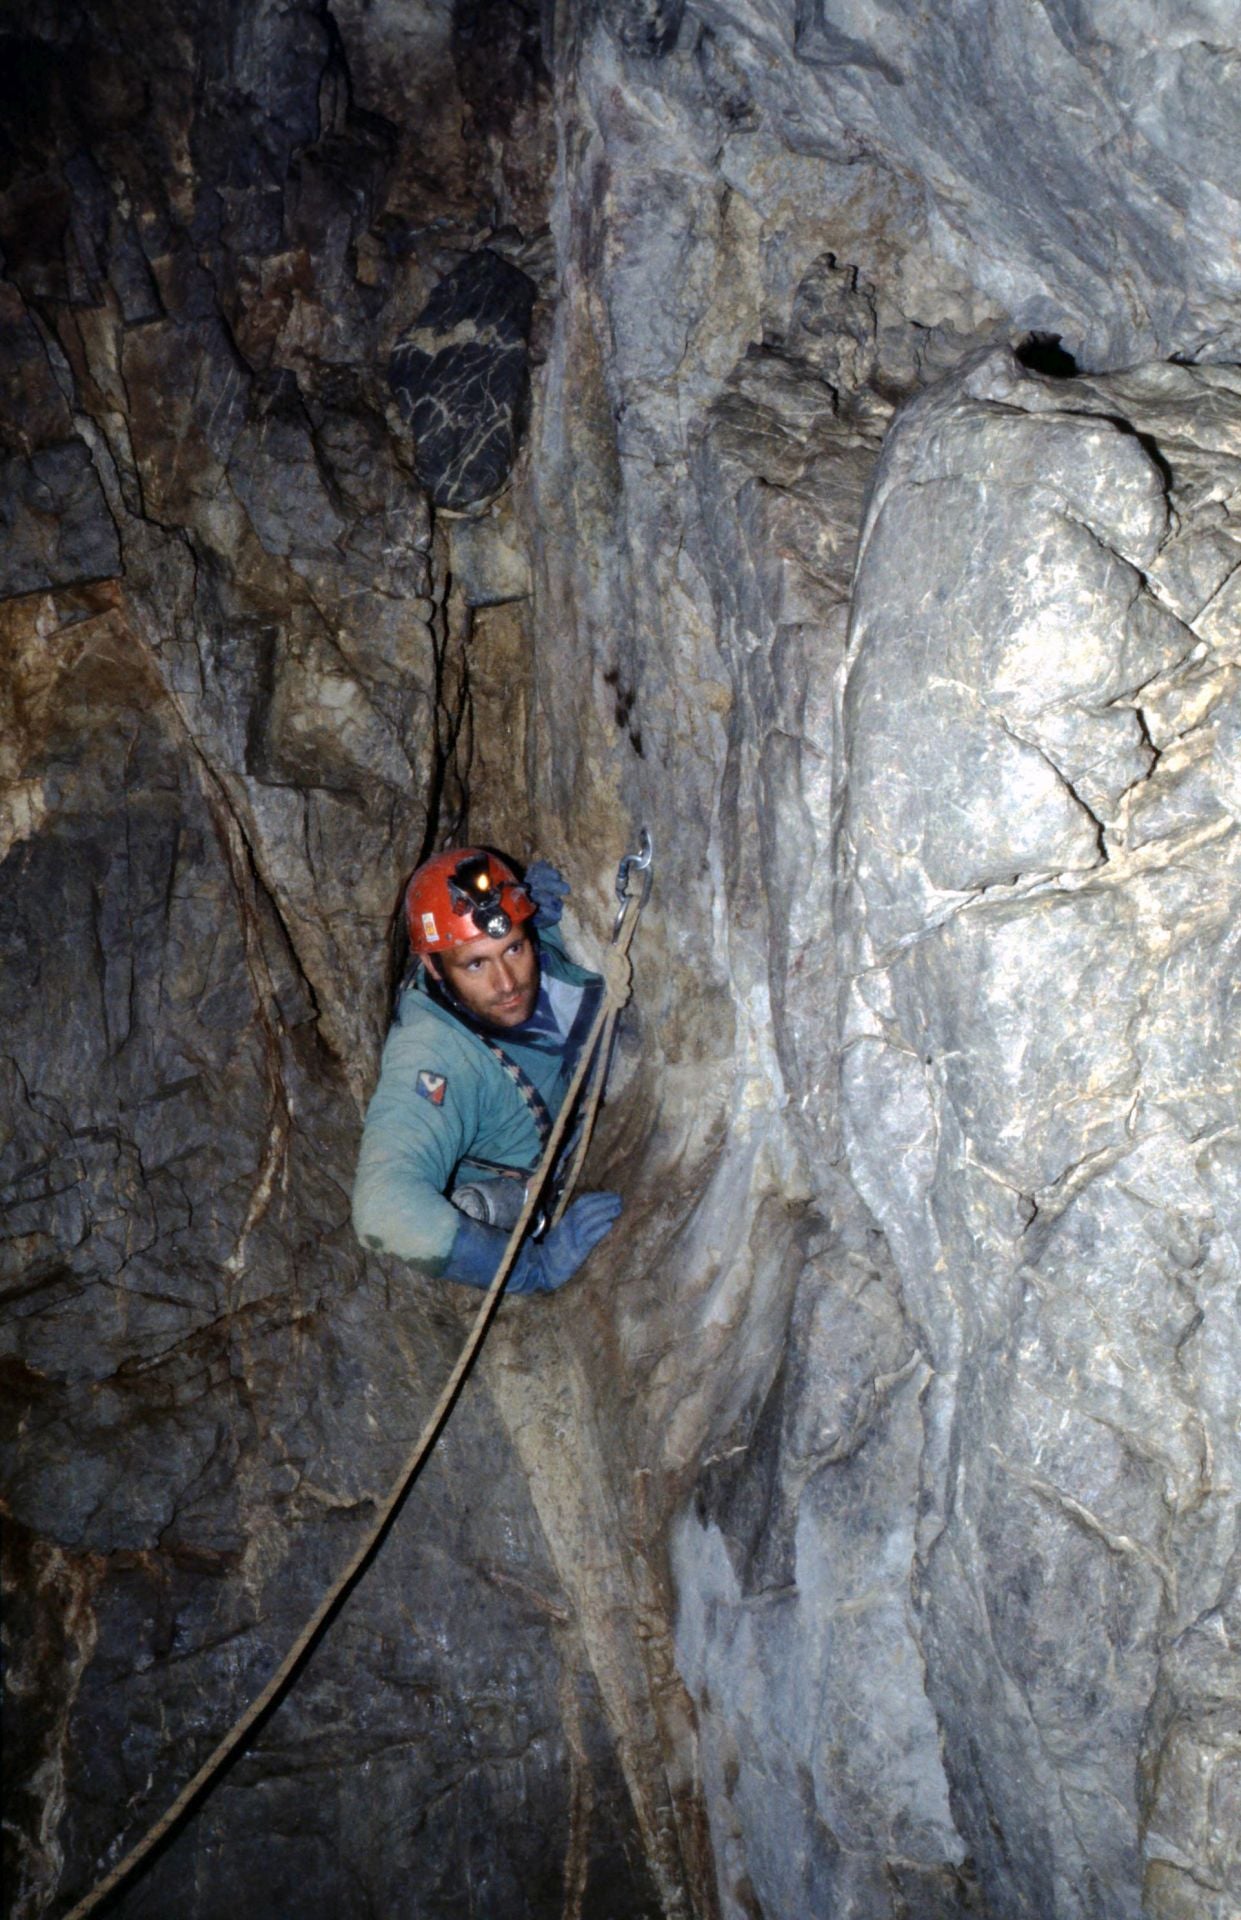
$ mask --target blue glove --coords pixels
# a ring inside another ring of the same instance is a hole
[[[561,873],[550,862],[539,860],[530,864],[526,871],[524,885],[535,905],[534,925],[538,927],[556,925],[562,917],[564,899],[572,891]]]
[[[575,1274],[595,1245],[607,1234],[622,1208],[621,1196],[603,1190],[573,1200],[560,1223],[540,1242],[525,1241],[514,1263],[505,1289],[509,1293],[554,1292]],[[503,1229],[486,1226],[462,1214],[443,1277],[473,1287],[487,1289],[497,1271],[508,1237]]]

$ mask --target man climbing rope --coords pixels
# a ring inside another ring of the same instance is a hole
[[[652,842],[644,827],[639,850],[621,859],[615,883],[619,908],[602,978],[572,964],[556,929],[568,885],[551,865],[536,862],[522,884],[507,863],[477,847],[441,854],[418,868],[407,889],[406,908],[415,958],[384,1053],[380,1083],[367,1115],[354,1193],[354,1226],[365,1244],[405,1257],[424,1271],[487,1289],[465,1343],[395,1482],[377,1504],[372,1523],[272,1674],[161,1815],[71,1910],[65,1920],[84,1920],[138,1871],[172,1829],[213,1786],[250,1731],[292,1684],[321,1632],[368,1566],[447,1420],[504,1292],[552,1291],[568,1280],[619,1215],[620,1196],[599,1192],[570,1201],[602,1095],[615,1023],[630,991],[629,946],[651,887]],[[550,1200],[552,1226],[541,1241],[524,1237],[555,1172],[560,1197]],[[575,1118],[579,1136],[564,1155],[560,1149]]]
[[[379,1083],[367,1113],[353,1196],[354,1228],[364,1245],[404,1258],[425,1274],[485,1289],[492,1282],[522,1204],[526,1185],[555,1120],[601,997],[602,980],[569,960],[558,926],[568,886],[546,861],[532,864],[523,883],[505,862],[482,848],[464,848],[438,854],[415,870],[406,891],[405,908],[414,963],[385,1046]],[[512,1265],[507,1292],[551,1292],[569,1280],[621,1211],[619,1195],[599,1191],[574,1200],[543,1239],[527,1238]]]

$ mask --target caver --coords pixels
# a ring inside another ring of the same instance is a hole
[[[484,848],[463,848],[440,853],[417,868],[406,889],[405,910],[414,959],[383,1054],[379,1083],[367,1113],[353,1196],[353,1225],[364,1245],[405,1259],[425,1275],[488,1287],[569,1082],[601,999],[602,981],[569,959],[557,924],[568,887],[554,867],[533,863],[523,882],[506,862]],[[620,1196],[598,1191],[575,1199],[545,1236],[525,1239],[507,1282],[508,1293],[554,1291],[572,1276],[621,1211]]]

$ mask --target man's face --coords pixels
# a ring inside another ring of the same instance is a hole
[[[533,1012],[539,989],[538,949],[522,925],[516,925],[502,940],[483,936],[427,959],[429,969],[475,1017],[501,1027],[515,1027],[525,1022]]]

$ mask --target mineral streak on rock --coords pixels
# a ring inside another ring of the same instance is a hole
[[[529,384],[527,349],[535,288],[528,276],[486,248],[468,258],[435,288],[427,305],[393,352],[389,379],[415,440],[414,472],[436,506],[460,510],[481,507],[499,491],[509,476],[524,420]]]

